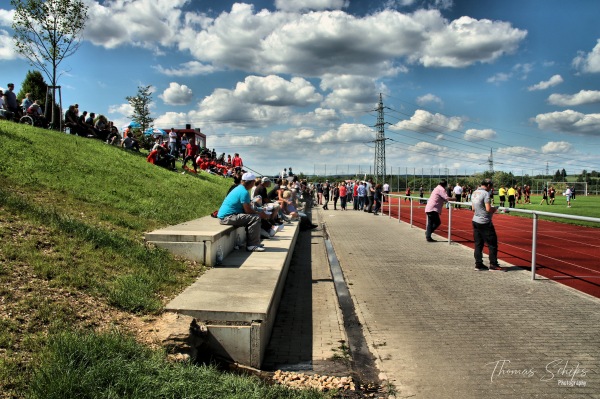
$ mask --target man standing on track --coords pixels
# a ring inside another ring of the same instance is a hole
[[[493,271],[506,271],[506,269],[500,267],[497,258],[497,236],[492,221],[492,216],[498,210],[491,205],[490,193],[493,189],[493,183],[491,179],[484,179],[479,187],[472,195],[472,208],[474,215],[472,220],[474,239],[474,246],[475,268],[476,271],[488,270]],[[485,243],[488,247],[490,265],[489,269],[484,266],[483,261],[483,249]]]
[[[455,201],[457,202],[461,202],[463,189],[462,188],[458,182],[457,181],[456,185],[453,190],[454,198]],[[460,205],[455,205],[455,208],[460,209]]]
[[[432,233],[441,225],[440,217],[444,203],[448,203],[449,197],[446,192],[447,183],[445,180],[441,180],[433,190],[427,202],[425,210],[427,217],[426,240],[429,242],[437,241],[431,237]]]

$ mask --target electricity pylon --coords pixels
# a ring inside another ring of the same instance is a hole
[[[376,143],[375,150],[374,171],[375,183],[385,183],[386,175],[386,166],[385,143],[386,140],[384,128],[385,124],[384,119],[384,111],[381,92],[379,98],[379,102],[377,110],[378,113],[376,126],[377,130],[375,142]]]

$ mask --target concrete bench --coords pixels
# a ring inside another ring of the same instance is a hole
[[[215,218],[209,218],[210,225],[204,226],[205,217],[188,223],[159,230],[147,234],[147,240],[163,237],[172,240],[178,236],[178,241],[169,241],[170,245],[162,245],[156,240],[157,245],[176,250],[178,254],[183,255],[188,252],[184,247],[185,243],[196,245],[195,254],[204,246],[205,258],[214,261],[215,257],[206,248],[214,248],[215,244],[222,246],[225,256],[221,265],[209,270],[166,306],[165,310],[193,317],[208,327],[208,345],[215,354],[239,363],[257,368],[261,367],[268,342],[270,337],[299,229],[298,223],[286,224],[284,230],[271,239],[263,240],[266,252],[247,252],[243,244],[239,250],[233,250],[239,231],[231,226],[221,226]],[[226,230],[215,229],[214,220],[219,225]],[[206,232],[213,231],[212,240]]]
[[[224,256],[232,251],[237,243],[245,243],[246,237],[246,233],[244,227],[238,227],[223,225],[219,224],[219,219],[208,216],[197,219],[144,234],[146,242],[152,243],[159,247],[167,249],[173,253],[184,258],[200,262],[210,267],[216,266],[217,249],[221,246]]]

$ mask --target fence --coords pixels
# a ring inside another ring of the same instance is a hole
[[[560,214],[540,211],[534,211],[522,209],[502,207],[498,207],[500,212],[511,213],[519,213],[532,215],[532,227],[531,266],[532,273],[531,279],[535,281],[536,271],[537,241],[538,221],[540,216],[550,217],[562,219],[566,219],[596,223],[600,224],[600,218],[596,218],[580,216]],[[401,223],[402,199],[409,200],[410,213],[409,220],[410,226],[413,227],[413,215],[415,203],[420,204],[421,201],[425,201],[428,199],[418,197],[394,194],[390,194],[386,197],[393,198],[398,198],[398,222]],[[471,202],[456,202],[450,201],[448,209],[448,244],[452,243],[452,216],[454,207],[471,207]],[[388,217],[392,219],[392,206],[388,199]],[[384,210],[382,207],[382,214],[384,214]]]

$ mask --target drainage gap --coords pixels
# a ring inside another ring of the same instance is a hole
[[[335,252],[326,230],[325,223],[322,227],[327,254],[337,296],[339,305],[341,309],[351,357],[351,365],[358,378],[363,382],[379,382],[378,375],[378,371],[375,364],[375,359],[369,350],[362,330],[362,326],[357,316],[354,304],[344,278],[342,270]]]

